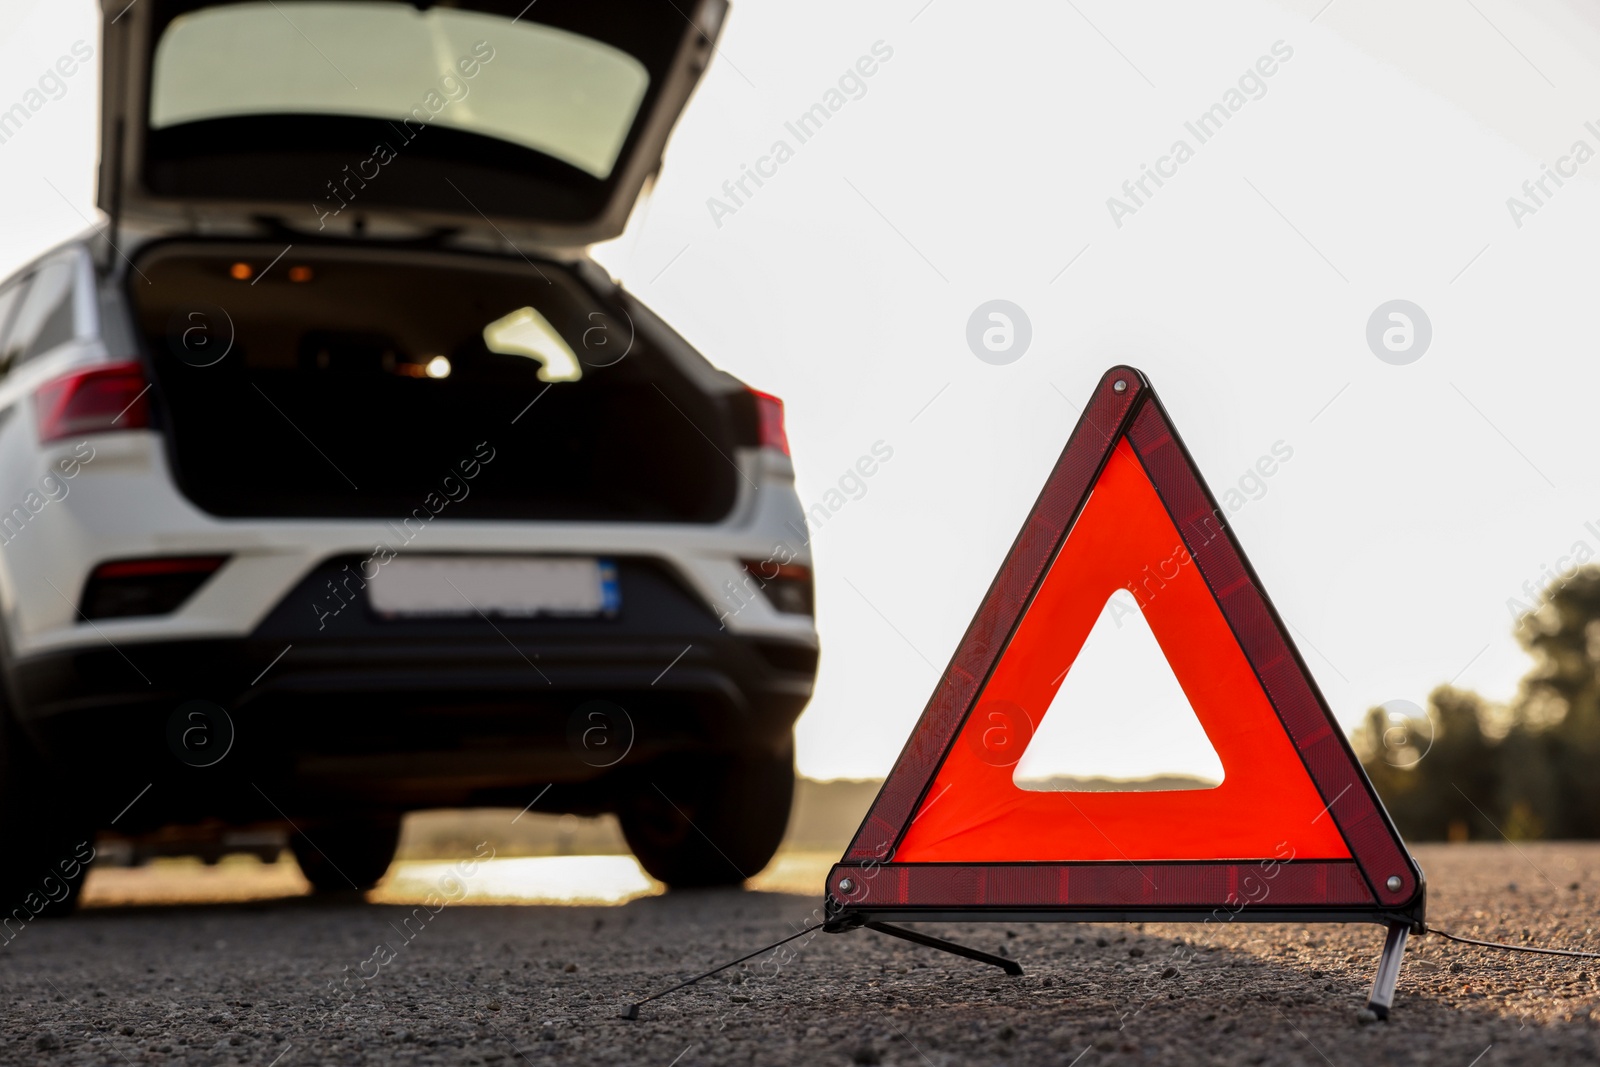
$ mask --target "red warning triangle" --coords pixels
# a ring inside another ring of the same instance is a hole
[[[827,886],[837,907],[877,919],[992,914],[1069,917],[1127,913],[1183,918],[1248,904],[1258,918],[1422,916],[1423,878],[1398,835],[1155,394],[1139,371],[1118,366],[1104,376],[901,755]],[[1130,592],[1223,768],[1223,781],[1214,787],[1133,793],[1024,790],[1014,782],[1015,768],[1113,593]]]

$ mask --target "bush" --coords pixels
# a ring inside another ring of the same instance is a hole
[[[1354,740],[1368,774],[1405,838],[1423,840],[1600,838],[1600,656],[1600,567],[1586,567],[1546,588],[1538,604],[1521,616],[1513,633],[1535,661],[1509,708],[1497,709],[1472,692],[1443,686],[1429,694],[1426,718],[1395,719],[1380,708],[1371,709]]]

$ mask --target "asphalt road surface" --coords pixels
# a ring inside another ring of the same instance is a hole
[[[1022,978],[867,932],[801,938],[792,959],[761,961],[645,1007],[638,1022],[616,1018],[630,1000],[801,928],[818,902],[814,896],[766,889],[664,895],[636,887],[612,905],[458,903],[426,907],[294,897],[298,882],[272,883],[266,899],[226,903],[120,904],[103,878],[88,907],[70,920],[33,922],[0,949],[1,1064],[491,1064],[896,1064],[944,1067],[948,1064],[1261,1063],[1349,1067],[1414,1063],[1483,1066],[1600,1062],[1599,962],[1472,950],[1430,937],[1412,941],[1390,1023],[1359,1018],[1382,936],[1376,926],[944,924],[930,930],[1022,960]],[[1430,922],[1470,936],[1600,951],[1600,844],[1419,847],[1431,887]],[[225,897],[214,877],[194,879],[194,896]],[[427,875],[450,897],[456,886],[435,866]]]

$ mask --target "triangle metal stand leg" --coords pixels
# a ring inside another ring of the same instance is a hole
[[[867,921],[861,924],[865,928],[938,950],[998,967],[1011,976],[1021,976],[1024,970],[1017,961],[981,951],[930,935],[880,922]]]
[[[1388,923],[1387,934],[1367,1006],[1380,1020],[1387,1020],[1391,1009],[1410,927],[1408,923]]]

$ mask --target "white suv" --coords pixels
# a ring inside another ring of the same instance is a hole
[[[118,0],[104,16],[101,200],[109,225],[42,258],[0,287],[0,596],[5,733],[0,746],[0,834],[7,840],[6,901],[73,867],[78,843],[97,831],[210,855],[249,834],[281,830],[318,889],[364,889],[389,865],[403,811],[484,804],[580,813],[614,811],[644,867],[673,886],[738,882],[768,862],[785,828],[793,785],[792,725],[811,694],[817,659],[810,558],[778,401],[717,370],[585,256],[589,244],[619,234],[708,58],[727,6],[720,0],[689,5],[469,0],[447,7],[391,2]]]

